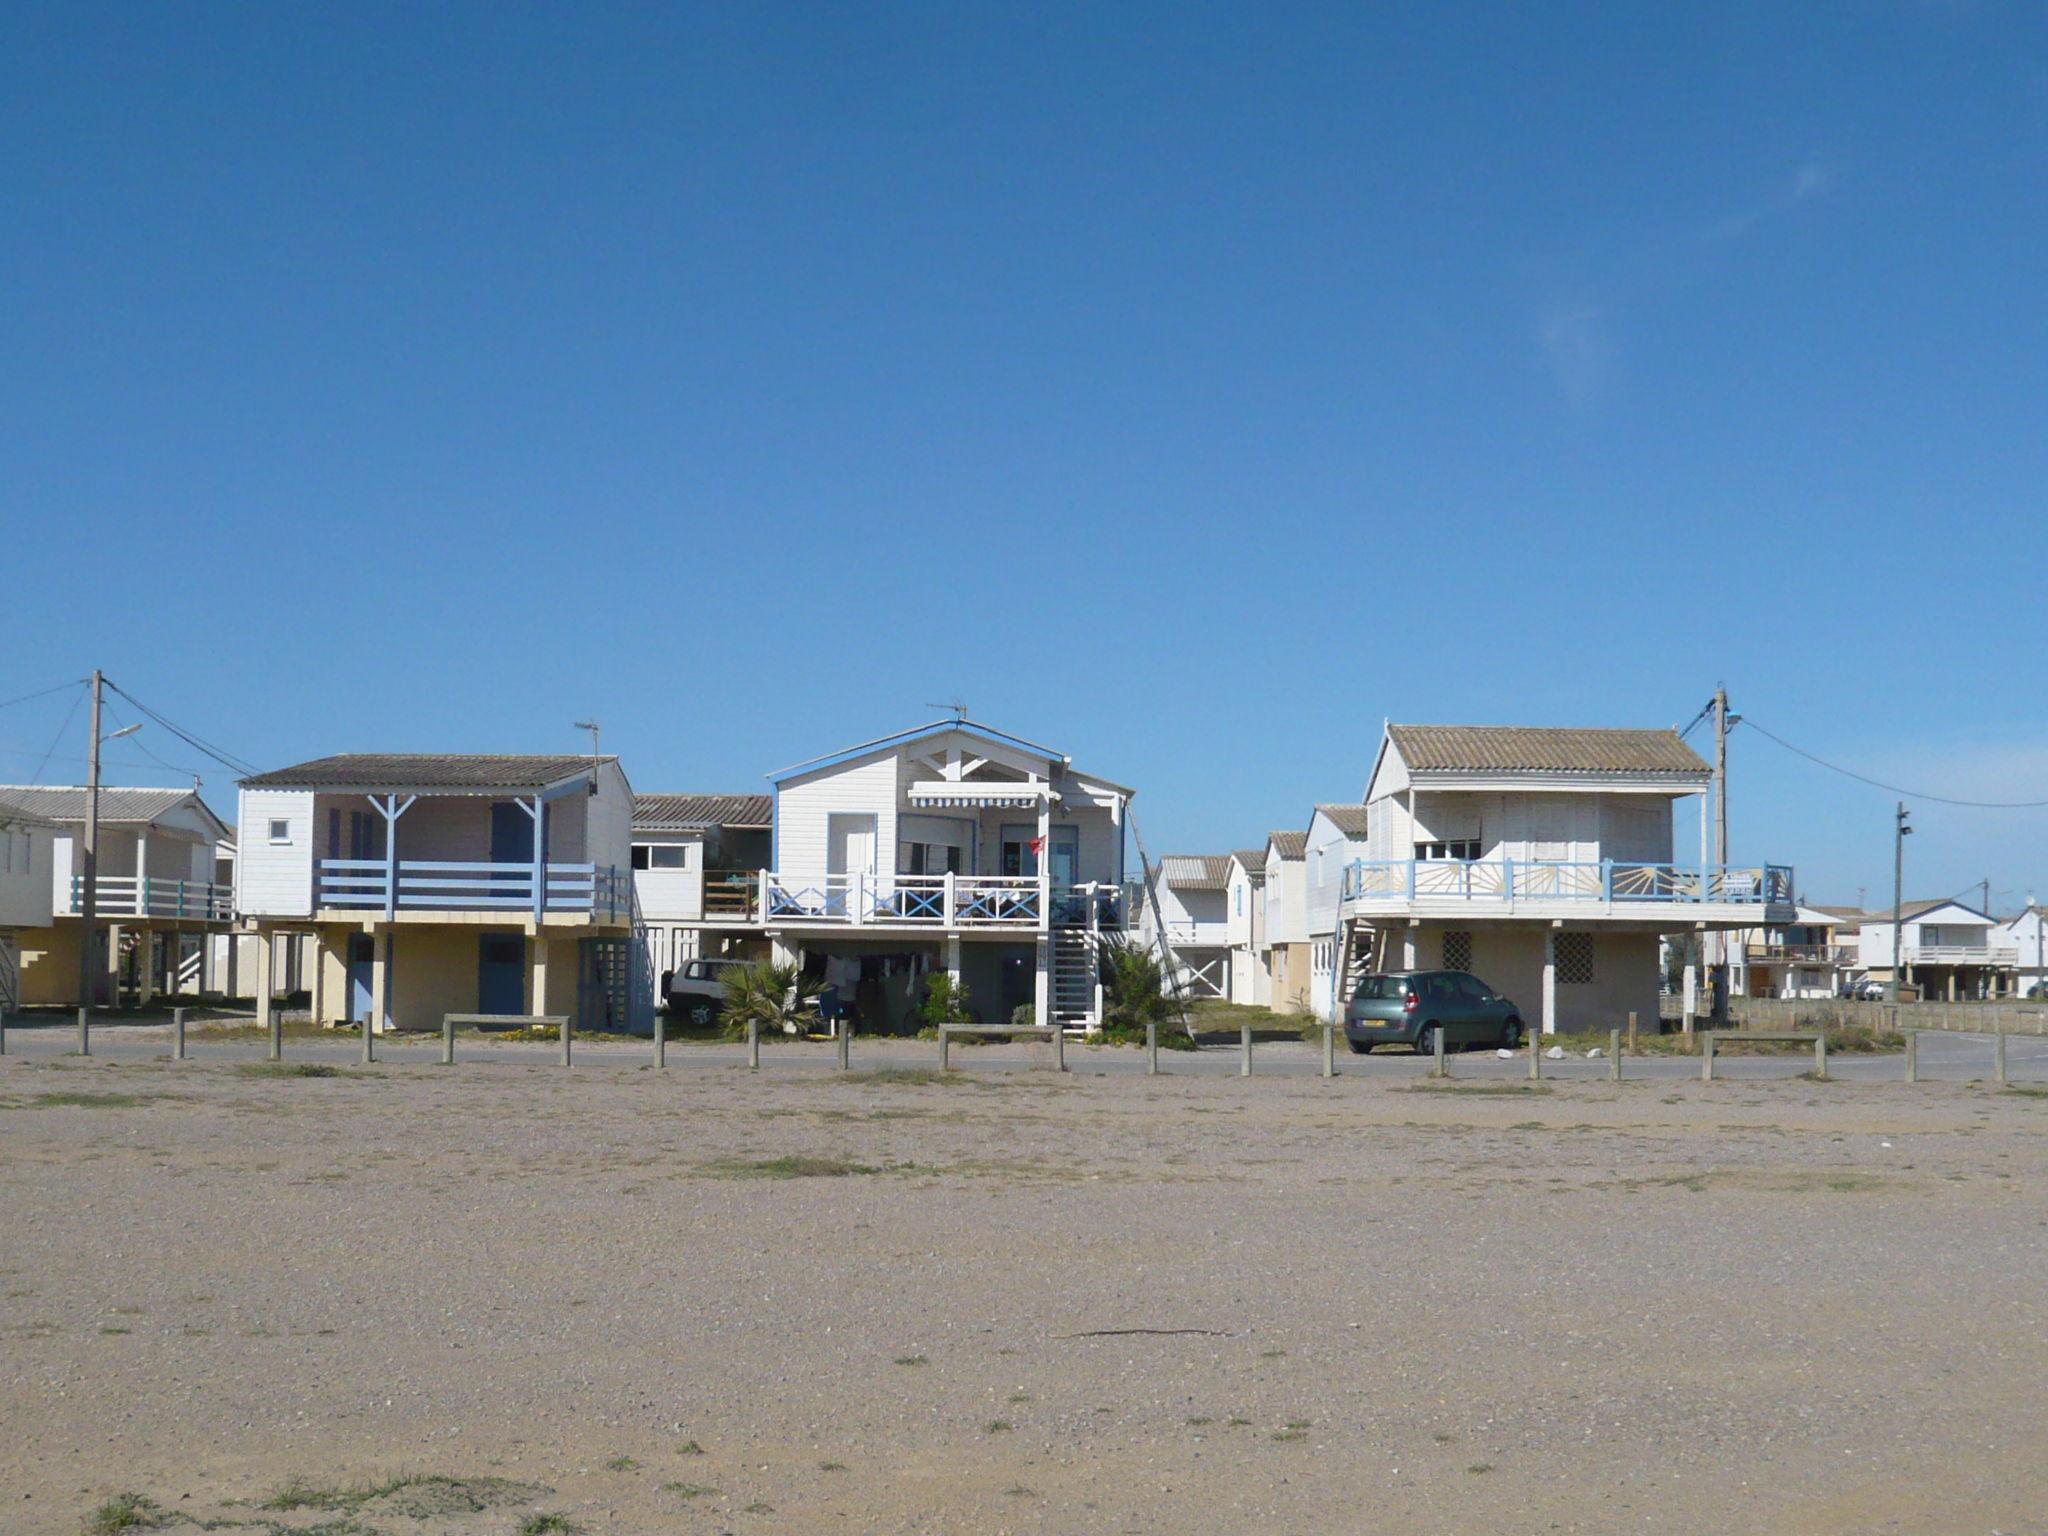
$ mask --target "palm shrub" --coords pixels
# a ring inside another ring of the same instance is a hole
[[[1099,960],[1104,993],[1103,1040],[1116,1044],[1143,1044],[1148,1023],[1156,1027],[1158,1043],[1168,1049],[1195,1049],[1195,1043],[1185,1031],[1165,1027],[1175,1020],[1176,1008],[1165,992],[1164,974],[1156,954],[1128,941],[1109,941],[1103,945]]]
[[[917,1014],[921,1026],[935,1031],[938,1026],[971,1022],[968,1006],[970,994],[964,983],[956,981],[949,972],[934,970],[927,976],[923,996],[918,1005]]]
[[[804,1033],[804,1025],[821,988],[820,983],[808,977],[795,965],[762,962],[728,968],[723,978],[724,1000],[721,1023],[727,1039],[745,1039],[749,1022],[756,1024],[761,1035]]]

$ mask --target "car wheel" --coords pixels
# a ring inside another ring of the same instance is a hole
[[[1353,1054],[1364,1055],[1369,1054],[1373,1047],[1373,1042],[1346,1038],[1349,1049]]]
[[[1523,1031],[1523,1023],[1517,1018],[1509,1018],[1504,1025],[1501,1034],[1501,1047],[1509,1050],[1518,1049],[1522,1043]]]
[[[1425,1024],[1420,1029],[1414,1043],[1414,1052],[1418,1055],[1435,1055],[1438,1026],[1434,1024]]]
[[[715,1005],[709,999],[696,1001],[690,1005],[687,1016],[691,1024],[700,1027],[707,1027],[715,1022],[716,1012]]]

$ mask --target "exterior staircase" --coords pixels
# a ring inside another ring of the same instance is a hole
[[[1091,1030],[1100,1026],[1099,981],[1099,936],[1087,928],[1076,926],[1053,928],[1050,985],[1050,1022],[1068,1030]]]

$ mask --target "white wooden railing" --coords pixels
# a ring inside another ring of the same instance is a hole
[[[1786,866],[1701,866],[1623,861],[1443,860],[1356,860],[1344,870],[1343,896],[1346,901],[1377,903],[1427,900],[1518,901],[1571,900],[1612,903],[1670,903],[1791,905],[1794,872]]]
[[[381,859],[326,859],[316,865],[316,907],[396,911],[523,911],[541,915],[550,911],[587,913],[609,917],[631,913],[630,872],[611,866],[547,861],[539,879],[533,864],[401,860],[392,865]]]
[[[1921,965],[2016,966],[2019,954],[2016,947],[1961,945],[1908,945],[1902,947],[1902,963]],[[1881,941],[1876,946],[1878,964],[1889,964],[1890,945]]]
[[[751,911],[766,923],[821,923],[887,927],[1038,929],[1053,926],[1122,927],[1125,895],[1119,886],[1095,884],[1053,887],[1038,877],[967,875],[910,876],[881,873],[825,874],[761,871]]]
[[[224,921],[232,915],[232,888],[208,881],[171,879],[157,876],[97,876],[95,881],[95,912],[100,918],[125,916],[212,921]],[[82,911],[84,877],[73,876],[67,916]]]

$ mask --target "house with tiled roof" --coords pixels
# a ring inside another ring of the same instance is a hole
[[[18,1002],[22,1005],[104,1006],[124,1002],[146,1003],[161,995],[196,995],[220,990],[207,965],[209,937],[227,932],[232,918],[230,892],[216,881],[215,850],[230,830],[192,788],[102,786],[97,792],[94,918],[88,934],[84,913],[84,834],[93,792],[85,786],[0,786],[0,800],[20,815],[49,827],[46,867],[49,915],[43,926],[16,928]],[[91,997],[82,996],[89,973]]]
[[[1311,958],[1306,908],[1306,830],[1283,829],[1270,832],[1265,848],[1264,931],[1268,1007],[1296,1014],[1310,1009]]]
[[[313,953],[305,985],[314,1019],[331,1024],[368,1022],[374,1029],[436,1030],[449,1012],[513,1018],[568,1014],[586,1029],[627,1030],[650,1020],[653,991],[632,947],[632,790],[615,757],[566,754],[349,753],[319,758],[241,780],[238,807],[235,909],[265,939],[297,935]],[[259,1021],[269,1023],[278,942],[257,949]]]
[[[1771,864],[1717,866],[1707,860],[1711,769],[1673,730],[1417,725],[1386,725],[1360,802],[1340,817],[1358,849],[1338,875],[1335,987],[1316,1003],[1331,1018],[1357,978],[1371,970],[1434,969],[1465,971],[1517,1002],[1530,1031],[1601,1030],[1659,1016],[1659,935],[1732,931],[1790,923],[1795,915],[1792,870]],[[1688,797],[1699,803],[1699,856],[1679,854],[1674,807]]]
[[[1150,874],[1151,897],[1142,914],[1141,941],[1172,956],[1183,992],[1191,998],[1228,998],[1231,994],[1231,951],[1229,897],[1233,860],[1231,854],[1163,854]]]
[[[1229,951],[1228,996],[1233,1003],[1254,1006],[1270,1005],[1270,982],[1265,939],[1265,849],[1258,848],[1232,851],[1227,870],[1226,929]]]
[[[1921,998],[1951,1000],[2000,996],[2012,990],[2019,959],[2018,940],[1992,915],[1949,898],[1907,900],[1896,911],[1888,906],[1865,914],[1855,932],[1864,976],[1887,983],[1895,976]]]
[[[764,793],[659,793],[634,796],[632,863],[637,912],[636,932],[659,999],[668,996],[668,982],[688,962],[702,958],[757,958],[766,953],[765,940],[745,926],[757,903],[760,871],[770,865],[774,797]],[[737,926],[721,927],[719,919],[742,919]]]
[[[1362,804],[1337,802],[1314,805],[1304,834],[1303,908],[1309,958],[1308,992],[1311,1010],[1320,1017],[1333,1019],[1342,1013],[1341,988],[1340,936],[1343,925],[1342,902],[1345,871],[1368,853],[1366,807]]]

